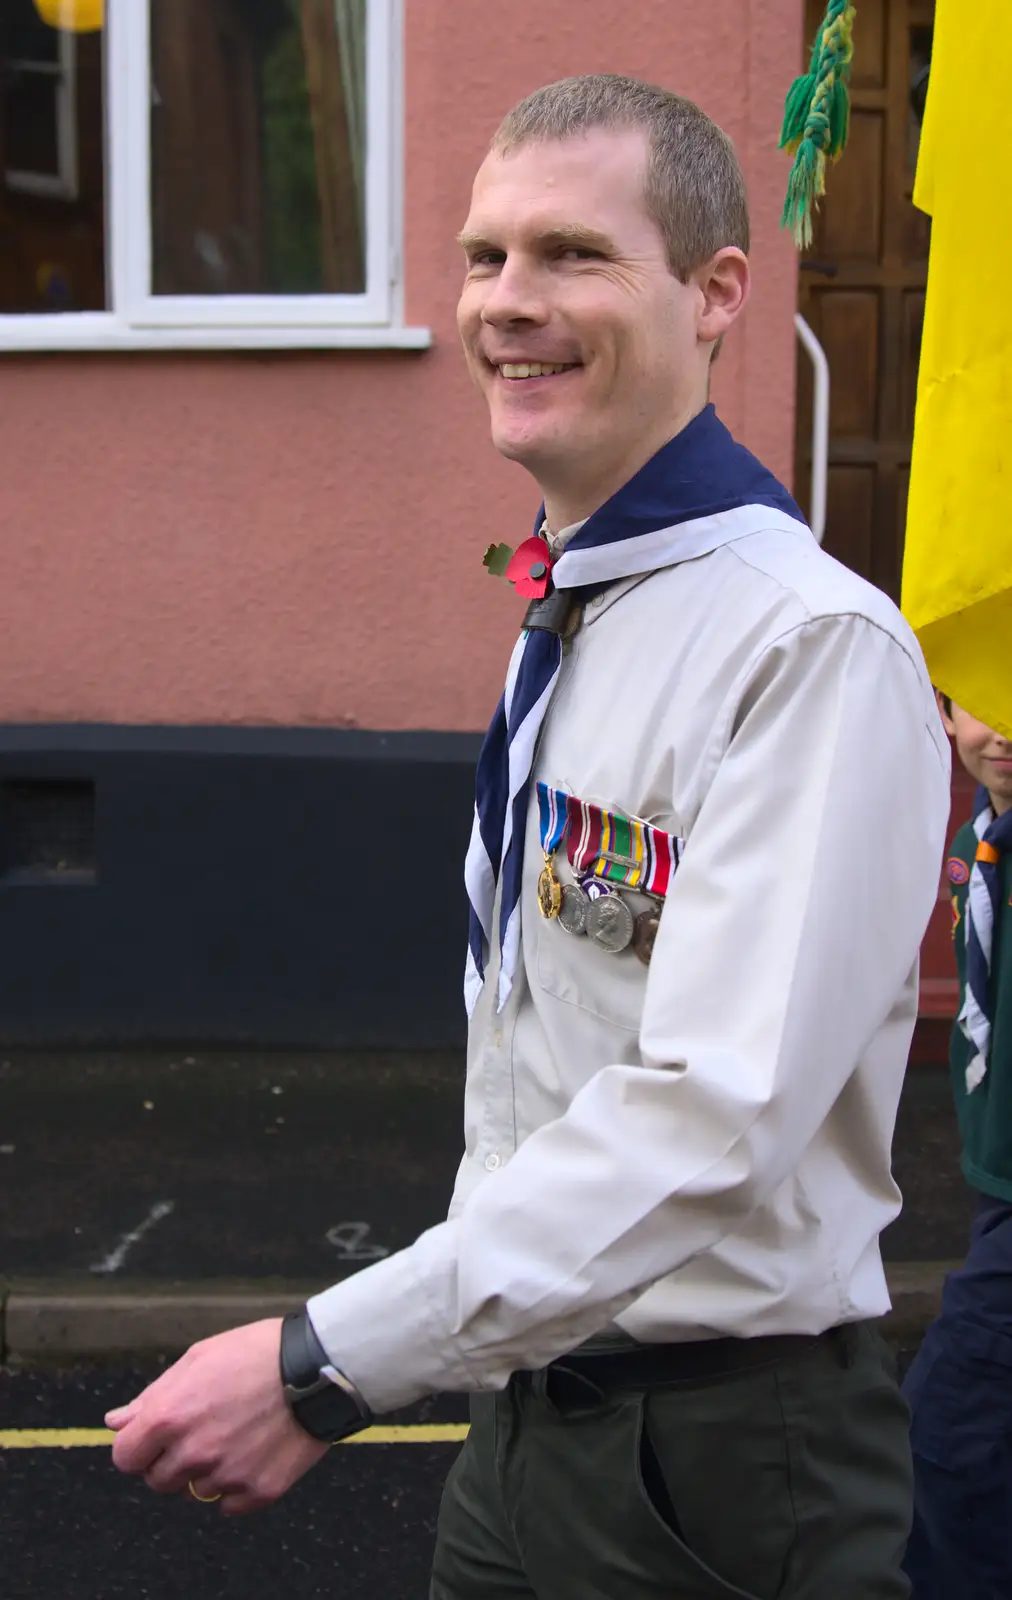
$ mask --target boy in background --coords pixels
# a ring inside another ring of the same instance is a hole
[[[942,695],[938,697],[944,722],[965,768],[978,782],[973,818],[957,832],[948,863],[960,988],[960,1012],[953,1031],[950,1059],[963,1150],[962,1171],[979,1198],[966,1262],[945,1281],[940,1315],[928,1330],[904,1386],[911,1407],[916,1499],[914,1525],[905,1563],[915,1600],[995,1600],[1012,1598],[1012,743]]]

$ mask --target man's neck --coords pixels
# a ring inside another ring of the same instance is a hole
[[[988,792],[991,807],[996,818],[1003,815],[1012,808],[1012,800],[1005,800],[989,791]]]
[[[663,432],[663,436],[644,444],[641,450],[618,467],[592,477],[586,474],[556,480],[550,473],[543,476],[534,470],[544,500],[546,521],[553,530],[562,529],[587,519],[633,478],[654,455],[687,427],[700,413],[708,402],[704,399],[685,411],[676,424]]]

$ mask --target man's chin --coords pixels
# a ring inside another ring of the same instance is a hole
[[[493,418],[491,429],[492,442],[502,456],[533,471],[538,463],[552,455],[551,442],[536,434],[518,430],[514,427],[498,426]]]

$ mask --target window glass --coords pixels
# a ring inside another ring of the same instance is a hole
[[[164,296],[356,294],[365,290],[364,188],[365,168],[365,0],[151,0],[152,74],[152,162],[151,185],[152,292]]]
[[[105,202],[103,116],[103,37],[101,32],[74,34],[47,25],[32,0],[4,0],[0,8],[0,260],[0,313],[56,313],[106,308]]]

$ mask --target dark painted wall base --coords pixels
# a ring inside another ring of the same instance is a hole
[[[459,1045],[465,1033],[461,991],[467,920],[462,871],[473,806],[473,772],[480,740],[472,735],[314,730],[11,725],[0,727],[0,1040],[12,1043],[199,1042],[328,1047],[441,1047]]]

